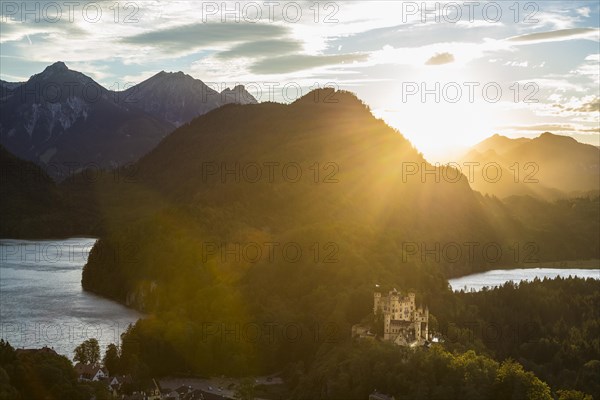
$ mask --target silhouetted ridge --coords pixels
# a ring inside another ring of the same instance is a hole
[[[314,105],[318,104],[327,105],[336,105],[353,106],[366,109],[370,108],[363,102],[352,92],[343,90],[337,90],[333,88],[319,88],[311,91],[305,95],[293,102],[292,105]]]
[[[60,71],[65,71],[69,70],[69,69],[64,62],[60,61],[59,61],[52,64],[45,68],[44,72],[48,72],[53,71],[51,72]]]
[[[537,138],[533,139],[533,140],[558,143],[562,142],[563,143],[578,143],[576,139],[570,136],[560,135],[554,134],[550,132],[544,132]]]

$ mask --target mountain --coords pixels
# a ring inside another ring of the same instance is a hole
[[[196,79],[182,72],[173,73],[161,72],[135,86],[124,91],[123,95],[132,106],[138,108],[171,124],[178,127],[207,112],[228,103],[253,104],[258,102],[241,85],[236,87],[233,92],[227,89],[220,93],[211,88],[200,80]]]
[[[244,85],[236,85],[233,89],[225,88],[220,94],[223,101],[228,104],[230,103],[243,104],[258,104],[257,100],[245,89]]]
[[[155,146],[173,127],[150,115],[132,108],[125,102],[84,74],[68,69],[64,63],[57,62],[19,86],[3,101],[0,122],[0,138],[2,145],[19,157],[38,163],[53,177],[59,179],[75,171],[89,167],[106,168],[135,160]]]
[[[123,92],[115,92],[106,89],[89,77],[79,72],[71,70],[61,61],[48,66],[42,73],[33,76],[23,84],[2,82],[2,112],[0,118],[0,143],[18,157],[35,162],[44,168],[51,177],[60,180],[80,170],[112,168],[132,162],[152,149],[173,129],[208,111],[228,103],[256,103],[255,99],[241,86],[221,94],[211,89],[202,82],[182,73],[161,73]]]
[[[418,178],[402,184],[401,162],[426,162],[404,137],[372,116],[368,108],[352,95],[344,92],[336,92],[340,102],[334,104],[318,103],[303,98],[290,105],[267,103],[252,105],[228,105],[212,111],[177,129],[135,165],[136,180],[127,185],[116,185],[109,181],[97,181],[88,193],[102,193],[102,203],[113,221],[102,241],[105,246],[117,246],[121,239],[136,244],[147,262],[134,265],[105,264],[92,255],[83,277],[84,288],[125,301],[128,293],[139,285],[142,280],[178,280],[198,265],[202,242],[286,241],[304,243],[308,237],[315,241],[339,243],[341,252],[357,253],[353,268],[365,265],[366,255],[379,245],[378,235],[390,234],[394,249],[387,253],[392,254],[400,248],[402,240],[421,240],[431,231],[430,240],[450,239],[450,232],[457,237],[467,237],[480,225],[491,228],[481,213],[480,197],[469,189],[467,182],[422,184]],[[233,277],[243,273],[246,267],[230,265],[222,269]],[[177,265],[178,272],[167,279],[163,265]],[[132,210],[126,205],[134,203],[145,211]],[[108,280],[120,283],[109,288],[103,285]],[[167,262],[165,255],[170,253],[174,258]]]
[[[474,168],[471,184],[475,190],[503,198],[514,195],[529,195],[544,199],[553,199],[590,193],[597,193],[600,189],[600,150],[594,146],[581,143],[570,137],[545,132],[538,137],[532,139],[524,138],[512,139],[498,135],[490,137],[472,148],[461,161],[464,166],[466,162],[480,163]]]
[[[181,296],[187,290],[196,290],[207,282],[247,280],[246,272],[266,279],[269,274],[286,275],[273,280],[283,286],[272,289],[282,296],[301,290],[294,285],[314,279],[325,282],[336,276],[369,276],[376,280],[400,270],[407,271],[424,261],[433,271],[453,275],[514,263],[513,243],[537,242],[540,259],[589,257],[598,251],[588,231],[598,230],[595,225],[572,227],[565,220],[580,221],[579,212],[587,218],[596,203],[587,200],[576,209],[566,205],[556,205],[525,198],[513,207],[472,191],[464,175],[428,164],[403,136],[373,116],[368,108],[349,92],[332,92],[319,97],[311,93],[290,105],[268,103],[244,106],[228,105],[212,111],[177,129],[134,165],[135,179],[126,185],[115,184],[111,179],[94,182],[80,202],[89,203],[96,198],[109,223],[99,245],[115,249],[126,243],[134,243],[141,258],[137,263],[102,259],[93,252],[84,271],[83,284],[85,288],[125,302],[146,282],[159,281],[162,308],[173,301],[171,290]],[[203,259],[202,250],[207,243],[229,244],[253,242],[298,243],[309,255],[311,243],[334,244],[341,261],[339,265],[311,265],[307,260],[291,266],[286,261],[249,263],[238,260]],[[463,243],[494,244],[503,249],[498,259],[492,262],[479,252],[471,259]],[[423,179],[421,174],[406,174],[408,166],[458,178],[451,180]],[[455,261],[440,258],[441,247],[454,242],[462,252]],[[536,219],[526,225],[519,222],[528,207],[539,209]],[[422,250],[433,249],[433,258],[417,250],[408,260],[402,261],[416,246]],[[313,101],[333,95],[339,100],[332,104]],[[191,277],[199,275],[207,281],[195,282]]]
[[[496,134],[481,142],[473,147],[473,149],[479,152],[484,153],[490,150],[493,150],[500,154],[502,154],[521,144],[531,141],[531,139],[525,138],[516,138],[512,139],[498,134]]]
[[[0,89],[4,90],[5,89],[9,90],[13,90],[19,86],[23,84],[23,82],[9,82],[1,80],[0,81]]]
[[[598,258],[598,200],[586,199],[550,203],[524,196],[504,202],[471,190],[466,178],[453,170],[431,166],[401,134],[374,117],[366,106],[351,93],[329,90],[311,93],[291,104],[226,105],[201,116],[174,131],[133,166],[136,176],[125,185],[105,178],[78,187],[81,204],[97,203],[105,228],[91,253],[82,275],[83,288],[153,314],[151,320],[140,323],[127,333],[134,343],[152,343],[135,351],[156,375],[179,369],[202,374],[240,373],[279,370],[290,362],[309,361],[321,346],[344,338],[352,325],[370,313],[375,283],[393,283],[433,297],[449,290],[445,277],[539,260]],[[229,340],[217,332],[206,339],[206,328],[268,325],[278,332],[289,325],[305,333],[295,341]],[[315,327],[330,327],[331,342],[314,340]],[[429,172],[430,179],[424,179],[414,168]],[[451,180],[435,180],[436,174],[455,177]],[[330,104],[318,99],[336,99]]]
[[[39,167],[33,163],[18,158],[8,152],[4,147],[0,146],[0,166],[1,170],[0,201],[0,208],[2,215],[2,222],[0,226],[2,230],[11,231],[15,225],[23,223],[24,219],[34,219],[41,214],[51,214],[58,210],[61,202],[57,187],[50,177]]]
[[[87,211],[85,207],[70,203],[67,196],[44,170],[32,162],[20,159],[7,151],[4,147],[0,146],[0,238],[51,238],[94,234],[95,222],[97,218]]]

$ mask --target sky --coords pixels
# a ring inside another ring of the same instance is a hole
[[[354,92],[380,117],[407,137],[430,161],[449,161],[465,149],[496,133],[512,137],[534,137],[545,131],[572,136],[582,142],[600,145],[600,38],[598,1],[501,2],[347,1],[214,1],[56,1],[16,2],[0,1],[0,80],[22,82],[56,61],[64,61],[69,68],[84,73],[109,89],[122,90],[163,70],[188,74],[218,89],[243,84],[260,101],[290,102],[314,88],[329,86]]]

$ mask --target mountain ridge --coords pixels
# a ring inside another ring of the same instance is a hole
[[[201,81],[181,72],[169,73],[162,71],[141,83],[121,92],[116,92],[105,88],[83,73],[69,69],[65,63],[58,61],[46,67],[42,72],[32,75],[28,81],[20,84],[2,83],[2,115],[0,119],[0,143],[17,156],[35,162],[44,168],[54,179],[63,180],[74,172],[89,168],[112,168],[135,161],[150,150],[173,129],[206,112],[228,103],[256,103],[255,99],[241,86],[235,93],[221,94],[211,89]]]
[[[549,200],[591,193],[598,193],[600,189],[600,150],[595,146],[579,142],[573,137],[545,132],[534,138],[522,138],[512,139],[504,136],[494,135],[472,147],[462,158],[462,162],[477,162],[472,187],[476,190],[503,198],[513,195],[530,195]],[[498,167],[500,176],[499,180],[484,176],[483,168],[491,165],[495,171]]]

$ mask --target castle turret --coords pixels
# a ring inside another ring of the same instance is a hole
[[[429,340],[429,331],[428,327],[429,311],[428,306],[426,306],[425,311],[425,334],[424,336],[425,340]]]
[[[390,314],[385,314],[384,317],[384,340],[390,340],[391,336],[391,318]]]
[[[408,293],[408,297],[410,302],[414,307],[415,303],[415,292],[411,291],[409,292]]]
[[[374,314],[377,314],[377,312],[381,307],[381,293],[379,292],[374,292]]]

